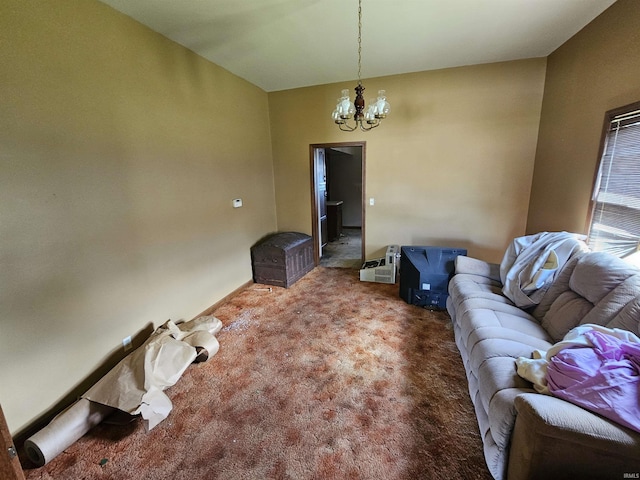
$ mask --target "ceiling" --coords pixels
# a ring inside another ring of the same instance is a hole
[[[268,92],[357,79],[358,1],[353,0],[100,0]],[[612,4],[616,0],[362,0],[362,78],[537,57],[546,57]]]

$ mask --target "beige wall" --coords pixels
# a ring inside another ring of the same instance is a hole
[[[527,227],[527,232],[563,230],[586,233],[585,226],[595,170],[598,160],[598,152],[605,112],[640,100],[640,2],[636,0],[618,0],[616,3],[548,57],[547,75]]]
[[[57,403],[111,354],[122,350],[122,338],[168,320],[190,319],[251,279],[250,245],[276,227],[275,206],[267,94],[257,88],[100,3],[92,1],[2,0],[0,23],[0,351],[0,400],[13,433]],[[244,208],[232,209],[232,198],[242,197]]]
[[[366,206],[366,249],[368,258],[380,256],[388,244],[413,245],[448,245],[468,248],[471,255],[498,262],[512,237],[524,234],[544,83],[545,59],[527,60],[425,72],[364,80],[366,99],[374,97],[378,89],[385,88],[393,112],[378,129],[369,133],[340,131],[329,117],[342,88],[354,88],[355,82],[320,86],[270,93],[269,97],[278,223],[279,229],[311,233],[311,206],[309,144],[366,140],[366,197],[375,197],[375,206]]]

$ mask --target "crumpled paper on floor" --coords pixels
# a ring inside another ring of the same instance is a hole
[[[172,408],[172,403],[163,391],[177,382],[188,366],[200,356],[206,361],[218,352],[219,344],[215,336],[222,327],[221,321],[215,317],[207,316],[177,325],[170,320],[156,330],[144,344],[126,357],[81,397],[91,401],[110,406],[134,415],[141,414],[149,431],[167,417]]]
[[[204,316],[177,325],[170,320],[155,330],[145,343],[122,360],[106,375],[84,394],[80,400],[57,416],[45,427],[27,440],[25,446],[29,458],[38,466],[43,466],[85,434],[117,409],[133,415],[141,414],[148,432],[166,418],[172,409],[170,398],[162,391],[176,383],[191,363],[207,361],[218,352],[219,344],[216,335],[222,327],[222,322],[214,316]]]

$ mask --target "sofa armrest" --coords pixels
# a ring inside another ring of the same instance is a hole
[[[463,255],[460,255],[455,258],[455,274],[469,274],[482,276],[501,283],[500,270],[500,266],[497,264],[486,262],[472,257],[468,257]]]
[[[508,467],[508,480],[536,479],[541,478],[568,479],[625,478],[624,474],[632,474],[635,479],[640,473],[640,434],[558,398],[535,393],[526,393],[516,397],[515,404],[517,415],[511,442]]]

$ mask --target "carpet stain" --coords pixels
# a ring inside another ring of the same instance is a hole
[[[26,465],[26,479],[269,479],[308,479],[401,480],[456,478],[490,480],[461,361],[447,314],[408,305],[399,298],[398,285],[359,282],[357,270],[318,267],[288,289],[253,285],[213,312],[224,324],[218,336],[221,350],[209,362],[191,365],[177,384],[166,391],[174,406],[168,418],[147,434],[139,421],[126,426],[99,425],[42,469]]]

